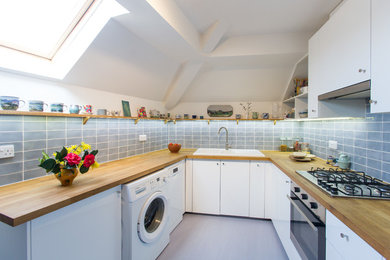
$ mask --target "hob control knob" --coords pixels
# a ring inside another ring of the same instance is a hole
[[[307,200],[308,199],[308,195],[306,194],[301,194],[301,198],[304,200]]]
[[[318,208],[318,204],[315,202],[310,202],[310,208],[313,209],[317,209]]]
[[[294,192],[298,193],[299,191],[300,193],[300,188],[298,187],[294,187]]]

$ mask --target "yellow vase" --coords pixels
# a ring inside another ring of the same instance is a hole
[[[78,168],[74,168],[68,169],[61,168],[61,169],[60,173],[55,174],[56,178],[60,181],[62,186],[68,186],[72,185],[73,181],[76,177],[78,174]]]

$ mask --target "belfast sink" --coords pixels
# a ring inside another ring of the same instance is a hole
[[[218,156],[233,156],[252,157],[264,157],[264,154],[257,150],[251,149],[229,149],[229,150],[213,148],[198,148],[194,154],[195,155],[199,155]]]

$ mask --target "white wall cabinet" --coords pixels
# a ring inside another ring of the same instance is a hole
[[[201,213],[214,214],[220,214],[220,185],[221,179],[220,160],[193,160],[193,202],[193,212]]]
[[[390,102],[388,101],[390,76],[388,69],[390,65],[390,54],[389,50],[390,42],[390,1],[386,0],[372,0],[371,15],[371,98],[374,102],[371,105],[371,113],[390,112]]]
[[[121,201],[120,186],[118,186],[48,214],[40,217],[14,228],[1,223],[0,228],[1,232],[0,239],[0,259],[53,260],[51,259],[65,260],[72,259],[76,260],[91,259],[104,260],[106,259],[121,260]],[[7,242],[9,238],[13,238],[12,243]]]
[[[249,210],[249,216],[256,218],[265,218],[265,175],[268,168],[271,163],[262,161],[251,161],[250,164],[250,194],[249,203],[250,201]]]
[[[225,161],[221,161],[221,209],[220,213],[224,215],[249,216],[250,180],[249,161]]]
[[[318,117],[327,116],[327,113],[321,113],[318,101],[318,95],[343,88],[352,85],[371,79],[370,53],[371,45],[370,40],[371,26],[370,0],[347,0],[334,13],[329,19],[313,36],[309,41],[309,81],[310,87],[308,101],[309,117]],[[332,110],[332,103],[326,104],[324,110]],[[340,111],[339,106],[336,110]],[[354,109],[349,112],[354,112]]]
[[[326,210],[326,242],[327,246],[326,251],[327,259],[336,259],[332,257],[337,253],[332,252],[332,248],[336,250],[338,255],[345,259],[360,259],[381,260],[382,256],[350,229],[330,212]]]

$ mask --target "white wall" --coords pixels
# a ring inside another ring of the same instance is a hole
[[[71,85],[68,85],[53,81],[38,79],[31,77],[0,71],[0,96],[16,96],[24,100],[42,100],[48,103],[61,102],[67,105],[72,104],[76,104],[83,105],[88,104],[92,105],[94,111],[99,108],[105,108],[109,110],[118,110],[122,111],[122,107],[121,100],[129,100],[132,116],[136,116],[137,109],[142,106],[146,107],[148,114],[150,109],[156,109],[163,113],[166,111],[162,102],[124,95],[107,92],[110,90],[104,91],[98,90]],[[20,109],[21,110],[28,110],[27,106]]]
[[[174,108],[168,111],[171,113],[171,118],[177,114],[181,114],[182,118],[184,113],[191,115],[195,115],[194,114],[198,116],[202,115],[206,118],[210,118],[207,114],[207,107],[210,105],[231,105],[233,108],[233,116],[230,118],[235,118],[235,114],[241,114],[244,119],[246,114],[240,105],[242,103],[246,105],[246,101],[241,102],[215,102],[210,103],[192,102],[184,102],[179,104]],[[281,102],[252,102],[252,112],[257,112],[261,113],[272,113],[272,106],[274,103],[281,104]]]

